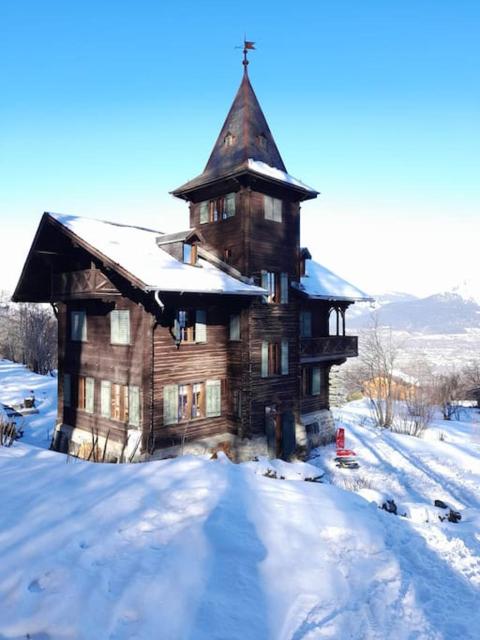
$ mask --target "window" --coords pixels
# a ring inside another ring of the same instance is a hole
[[[319,367],[307,367],[302,370],[302,377],[303,395],[308,396],[316,396],[321,394],[323,384],[324,377],[322,373],[322,369]]]
[[[178,310],[174,323],[174,331],[176,342],[197,343],[202,343],[207,342],[207,333],[206,310]]]
[[[257,140],[258,144],[261,149],[265,150],[268,148],[268,144],[267,137],[263,133],[257,136]]]
[[[129,399],[128,386],[117,384],[111,384],[111,418],[123,422],[127,422],[129,413]]]
[[[240,341],[240,314],[230,315],[229,330],[229,341]]]
[[[141,412],[140,407],[140,390],[138,386],[129,386],[112,383],[107,380],[102,380],[100,388],[100,412],[102,417],[109,419],[117,420],[121,422],[128,422],[129,425],[139,427],[141,422],[140,417]]]
[[[282,222],[282,200],[265,195],[264,196],[264,211],[265,219],[270,220],[277,222]]]
[[[278,375],[288,375],[289,371],[288,341],[283,338],[281,342],[262,342],[261,357],[261,377],[268,377]]]
[[[110,340],[111,344],[124,345],[130,344],[130,310],[114,310],[110,312]]]
[[[228,131],[224,138],[224,145],[228,147],[233,146],[235,142],[235,136],[229,131]]]
[[[64,407],[71,407],[71,378],[70,374],[64,374],[63,379],[63,401]]]
[[[288,303],[288,292],[289,282],[287,273],[282,273],[262,271],[261,276],[261,286],[269,292],[265,299],[269,303]]]
[[[87,334],[86,311],[71,311],[71,340],[85,342],[87,339]]]
[[[300,337],[308,338],[312,337],[312,315],[311,311],[305,310],[300,311]]]
[[[77,405],[78,409],[84,410],[89,413],[94,413],[94,379],[90,377],[86,377],[80,376],[78,379],[78,388]]]
[[[199,418],[204,416],[205,397],[204,396],[204,385],[201,383],[197,383],[192,386],[192,407],[191,412],[192,418]]]
[[[183,243],[183,262],[187,264],[195,265],[197,262],[197,246],[187,243]]]
[[[207,417],[216,417],[221,415],[221,380],[208,380],[205,382],[200,382],[192,384],[168,385],[164,386],[163,398],[164,406],[164,424],[166,425]]]
[[[218,222],[235,216],[235,193],[231,193],[221,197],[200,203],[199,211],[201,224],[209,222]]]

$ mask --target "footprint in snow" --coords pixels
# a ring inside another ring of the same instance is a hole
[[[27,588],[29,592],[35,593],[39,593],[43,591],[44,591],[44,589],[40,584],[38,579],[34,579],[36,580],[31,581]]]

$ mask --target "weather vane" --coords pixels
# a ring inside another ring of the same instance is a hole
[[[249,50],[255,50],[255,42],[246,40],[246,36],[244,37],[243,50],[243,56],[244,56],[242,64],[244,65],[246,72],[249,61],[247,57],[247,54]],[[241,46],[237,46],[238,49],[242,48]]]

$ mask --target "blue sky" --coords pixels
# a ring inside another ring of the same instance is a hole
[[[240,45],[244,33],[258,45],[251,55],[250,76],[289,172],[323,192],[318,200],[303,206],[304,239],[319,261],[371,292],[393,289],[423,294],[447,288],[478,273],[480,142],[480,47],[478,43],[480,3],[447,0],[274,2],[94,2],[3,1],[0,6],[0,212],[3,251],[0,256],[0,288],[13,288],[42,211],[49,210],[143,224],[169,231],[188,226],[186,206],[167,193],[202,170],[238,86],[242,73]]]

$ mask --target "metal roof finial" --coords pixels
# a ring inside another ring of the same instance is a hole
[[[244,70],[246,74],[247,72],[247,67],[249,63],[249,61],[247,57],[247,54],[249,50],[255,50],[255,42],[251,41],[247,41],[245,35],[244,40],[243,56],[244,56],[242,64],[244,65]]]

